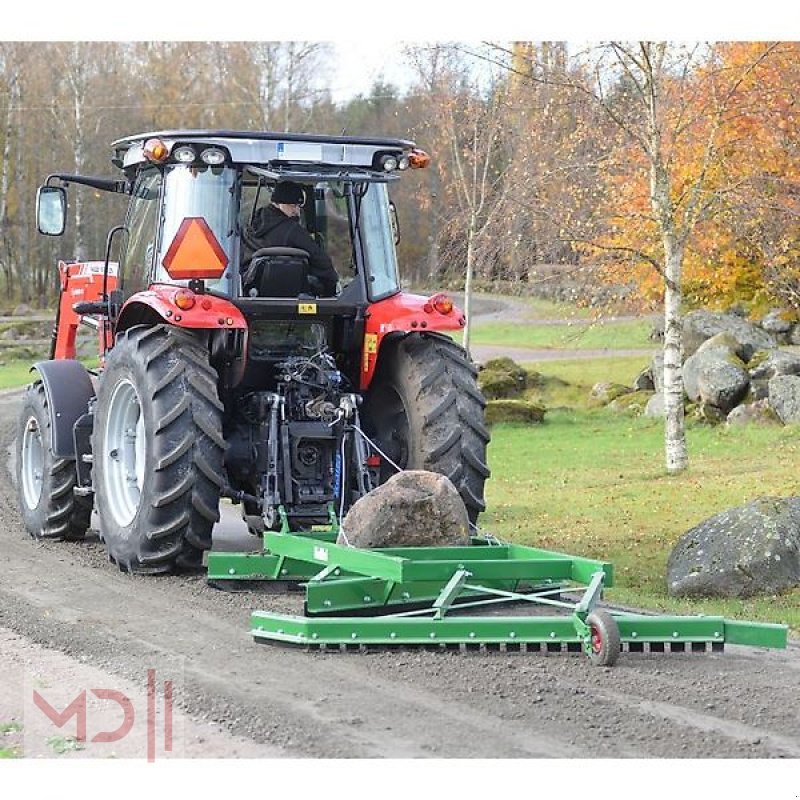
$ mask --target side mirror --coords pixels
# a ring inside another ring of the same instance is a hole
[[[399,225],[395,203],[390,201],[389,204],[389,212],[390,222],[392,230],[394,242],[396,246],[400,240]]]
[[[36,218],[37,230],[44,235],[53,236],[59,236],[63,234],[65,229],[67,205],[66,191],[63,187],[43,186],[37,190],[36,207]]]

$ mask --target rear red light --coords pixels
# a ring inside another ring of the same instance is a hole
[[[372,467],[379,467],[381,462],[379,455],[372,455],[367,458],[367,466]]]
[[[195,306],[196,300],[195,294],[190,289],[179,289],[175,294],[173,298],[174,304],[183,311],[189,310]]]
[[[432,296],[424,306],[424,311],[429,311],[429,307],[444,315],[452,313],[454,306],[452,299],[445,294],[441,293]]]

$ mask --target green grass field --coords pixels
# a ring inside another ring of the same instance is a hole
[[[615,322],[608,321],[586,322],[576,322],[566,325],[524,323],[490,322],[476,323],[471,332],[471,343],[478,345],[492,345],[523,348],[544,349],[626,349],[653,348],[653,343],[648,337],[652,326],[649,322],[641,320],[627,321]]]
[[[620,604],[680,613],[703,613],[790,624],[795,634],[800,633],[800,588],[781,596],[741,601],[683,601],[667,597],[665,581],[667,557],[681,534],[711,515],[765,495],[790,496],[799,494],[796,467],[800,453],[800,439],[795,428],[773,427],[726,428],[690,424],[687,434],[691,468],[680,476],[667,476],[664,466],[664,435],[661,421],[620,415],[605,409],[587,410],[586,402],[590,389],[597,381],[612,381],[629,385],[649,360],[640,356],[539,362],[524,365],[558,381],[546,381],[537,398],[551,409],[542,426],[495,425],[488,455],[493,475],[487,484],[487,511],[480,523],[502,539],[610,561],[615,565],[615,586],[607,596]]]

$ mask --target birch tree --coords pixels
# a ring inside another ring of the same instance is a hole
[[[713,44],[676,45],[665,42],[608,42],[575,54],[571,68],[558,78],[548,78],[554,85],[599,108],[617,139],[604,169],[609,178],[592,221],[581,229],[573,228],[564,220],[563,238],[585,244],[593,254],[611,254],[618,263],[647,264],[659,275],[664,317],[665,462],[668,473],[680,473],[689,464],[684,422],[682,348],[683,267],[687,249],[699,224],[721,209],[730,190],[725,166],[735,147],[731,136],[734,106],[744,85],[772,54],[775,43],[758,47],[751,60],[735,69],[720,69]]]

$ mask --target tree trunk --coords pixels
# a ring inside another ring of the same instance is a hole
[[[474,269],[474,242],[476,234],[477,220],[474,210],[470,215],[467,244],[466,271],[464,293],[464,312],[466,320],[463,332],[462,346],[469,353],[470,349],[472,284],[473,273]]]
[[[683,249],[669,236],[665,236],[665,289],[664,310],[665,316],[664,363],[665,449],[667,473],[676,474],[688,468],[688,453],[686,443],[684,417],[682,359],[681,275],[683,256]]]

